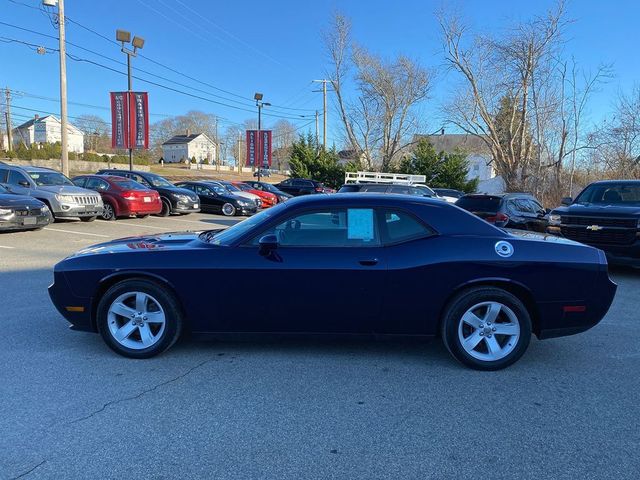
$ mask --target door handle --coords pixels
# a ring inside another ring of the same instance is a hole
[[[373,266],[377,264],[378,263],[378,259],[376,258],[372,258],[374,259],[364,259],[359,261],[360,264],[364,266]]]

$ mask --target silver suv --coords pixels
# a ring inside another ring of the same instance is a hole
[[[93,221],[98,216],[102,214],[103,203],[100,195],[94,191],[75,186],[66,176],[56,170],[40,167],[23,167],[0,164],[0,183],[11,193],[31,196],[47,204],[55,218],[79,218],[83,221]]]

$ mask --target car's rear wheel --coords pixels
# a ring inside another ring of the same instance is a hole
[[[92,216],[90,217],[80,217],[80,220],[83,222],[92,222],[96,220],[97,216]]]
[[[162,217],[166,217],[170,215],[171,211],[171,205],[168,200],[162,199],[162,207],[161,211],[158,215]]]
[[[502,289],[491,287],[479,287],[465,290],[450,302],[445,312],[441,326],[442,338],[448,350],[457,360],[471,368],[481,370],[496,370],[504,368],[516,362],[525,352],[530,341],[532,327],[529,313],[523,303],[517,297]]]
[[[233,204],[229,203],[225,203],[222,207],[222,213],[226,216],[235,216],[236,214],[236,208]]]
[[[101,217],[104,220],[111,221],[116,220],[116,217],[115,210],[112,204],[105,202],[103,206],[103,211]]]
[[[148,358],[160,354],[172,346],[179,337],[182,327],[182,315],[178,302],[172,293],[154,282],[142,279],[133,279],[120,282],[111,287],[100,299],[97,310],[97,324],[99,332],[109,347],[121,355],[133,358]]]

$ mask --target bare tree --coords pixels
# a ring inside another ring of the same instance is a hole
[[[90,114],[83,114],[75,118],[74,125],[84,133],[84,146],[86,151],[99,151],[104,152],[110,150],[110,128],[108,123],[99,116]]]
[[[330,29],[324,35],[324,41],[330,60],[330,69],[328,73],[336,98],[337,107],[345,130],[346,140],[355,151],[361,152],[367,167],[371,168],[377,162],[383,170],[387,170],[397,154],[406,142],[412,130],[416,130],[416,123],[412,115],[413,108],[428,96],[431,86],[431,74],[414,60],[400,54],[390,61],[368,51],[363,47],[354,45],[351,38],[351,23],[344,15],[336,14]],[[346,85],[351,78],[355,83],[356,97],[350,101],[345,97]],[[353,68],[355,71],[352,78],[350,73]]]
[[[440,14],[439,19],[442,30],[446,61],[451,69],[461,74],[463,81],[462,89],[445,109],[450,122],[466,132],[481,138],[491,152],[497,171],[502,175],[508,191],[526,188],[531,171],[531,162],[535,152],[532,133],[532,96],[535,80],[539,77],[547,59],[555,54],[560,44],[563,28],[567,23],[564,17],[564,4],[561,2],[544,16],[516,24],[507,35],[497,38],[477,34],[469,41],[466,27],[459,18]],[[497,113],[505,104],[501,103],[505,97],[511,100],[506,104],[508,110],[503,112],[501,126],[497,121]]]

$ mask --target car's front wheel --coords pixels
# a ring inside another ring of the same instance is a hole
[[[469,367],[480,370],[496,370],[504,368],[516,362],[525,352],[530,341],[532,327],[529,313],[521,300],[507,291],[492,287],[476,287],[462,292],[449,303],[442,320],[441,329],[442,338],[449,352],[459,361]]]
[[[142,279],[123,280],[111,287],[100,299],[97,310],[97,327],[104,340],[110,348],[121,355],[133,358],[148,358],[160,354],[172,346],[179,337],[182,327],[182,314],[178,301],[172,293],[154,282]]]
[[[161,211],[158,215],[158,216],[165,217],[169,216],[171,213],[171,205],[169,201],[164,199],[162,199],[162,207]]]
[[[235,216],[236,214],[236,208],[233,204],[229,203],[225,203],[222,207],[222,213],[226,216]]]

